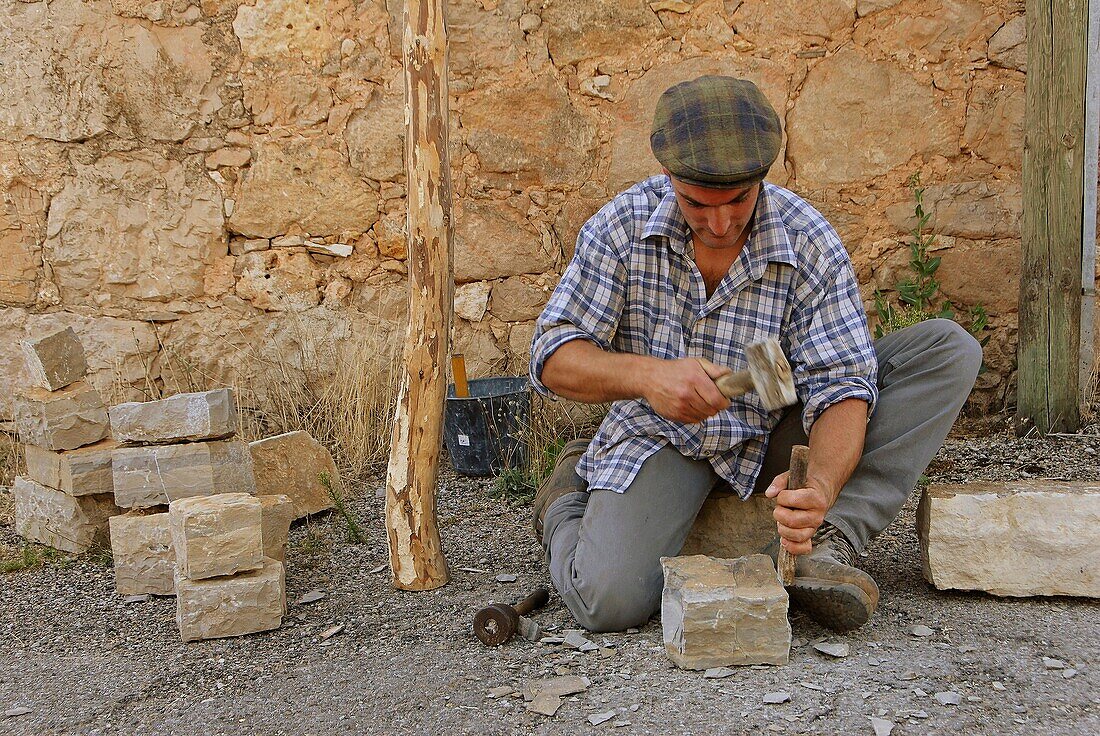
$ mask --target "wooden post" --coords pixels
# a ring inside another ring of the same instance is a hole
[[[1098,154],[1100,154],[1100,0],[1089,0],[1089,15],[1088,57],[1086,77],[1085,124],[1085,151],[1083,227],[1081,353],[1081,372],[1082,406],[1092,398],[1088,393],[1092,388],[1093,373],[1096,368],[1095,329],[1096,287],[1096,265]]]
[[[386,512],[391,570],[395,587],[407,590],[430,590],[446,584],[450,579],[441,546],[435,510],[453,306],[452,191],[448,152],[449,98],[448,94],[446,30],[442,0],[406,0],[403,42],[405,92],[409,308],[409,323],[404,350],[404,368],[398,398],[387,477]]]
[[[1023,252],[1019,315],[1019,359],[1017,403],[1019,417],[1032,423],[1042,433],[1076,431],[1080,424],[1080,369],[1083,237],[1085,113],[1088,0],[1026,0],[1028,58],[1023,169]]]

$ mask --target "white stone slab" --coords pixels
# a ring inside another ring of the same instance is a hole
[[[120,447],[112,451],[112,469],[116,503],[124,508],[145,508],[168,504],[178,499],[226,493],[253,493],[255,489],[251,457],[247,445],[238,441],[211,441],[171,445]]]
[[[175,557],[172,542],[169,516],[166,512],[154,513],[129,512],[111,518],[109,523],[116,584],[116,589],[120,595],[174,595]]]
[[[169,510],[169,516],[177,573],[191,580],[230,575],[259,568],[263,564],[262,505],[258,498],[245,493],[228,493],[172,501]]]
[[[13,492],[15,502],[14,519],[15,532],[29,541],[41,543],[62,551],[72,553],[82,553],[96,545],[109,546],[108,518],[120,512],[109,494],[75,497],[22,477],[16,477]]]
[[[979,590],[1002,596],[1062,595],[1100,597],[1100,482],[1027,481],[929,486],[921,496],[917,519],[924,577],[939,589]]]
[[[177,574],[176,582],[177,604],[177,623],[183,642],[205,639],[237,636],[279,628],[286,609],[284,564],[278,561],[265,559],[260,569],[228,577],[190,580]]]
[[[164,399],[147,402],[130,402],[112,406],[109,411],[114,439],[124,443],[153,444],[215,439],[229,437],[237,431],[238,423],[234,393],[229,387],[209,391],[179,394]]]
[[[93,495],[113,492],[111,452],[120,445],[112,439],[106,439],[94,444],[72,450],[54,451],[31,445],[24,445],[24,453],[27,470],[26,476],[36,482],[74,496]]]

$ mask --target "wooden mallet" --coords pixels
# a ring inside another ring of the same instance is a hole
[[[716,379],[715,383],[724,396],[730,399],[737,398],[755,390],[767,410],[772,411],[797,403],[797,399],[791,367],[783,353],[778,340],[772,338],[747,346],[745,352],[749,368],[745,370],[733,372]]]

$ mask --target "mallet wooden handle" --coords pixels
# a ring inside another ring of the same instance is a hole
[[[737,398],[744,395],[753,390],[754,383],[749,371],[745,370],[730,373],[722,376],[715,380],[716,385],[721,392],[726,398],[731,399]]]
[[[518,615],[525,615],[545,605],[549,600],[549,589],[545,586],[539,586],[528,596],[513,607]]]
[[[795,445],[792,450],[787,485],[788,489],[796,489],[805,487],[807,480],[808,454],[808,447],[803,445]],[[777,562],[777,569],[780,580],[785,587],[793,584],[795,575],[795,558],[781,545],[779,550]]]

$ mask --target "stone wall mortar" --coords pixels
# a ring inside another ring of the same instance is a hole
[[[16,340],[48,326],[72,324],[88,347],[91,383],[117,400],[148,398],[150,382],[184,390],[180,366],[210,382],[264,384],[256,355],[279,355],[295,369],[325,372],[334,345],[394,345],[406,315],[400,0],[336,0],[308,5],[290,0],[54,0],[48,4],[0,0],[0,195],[0,372],[11,386],[23,381]],[[1013,397],[1024,70],[1020,0],[665,0],[453,0],[448,4],[451,51],[451,146],[456,206],[455,271],[463,299],[454,334],[472,376],[525,370],[532,315],[560,277],[582,223],[617,191],[658,170],[648,151],[648,124],[656,98],[667,85],[707,72],[754,78],[785,119],[784,152],[769,178],[805,196],[835,224],[852,256],[869,307],[874,287],[892,288],[904,270],[908,176],[919,171],[937,203],[944,291],[960,308],[986,304],[993,330],[973,408],[997,410]],[[10,413],[10,397],[0,394],[0,418]]]

